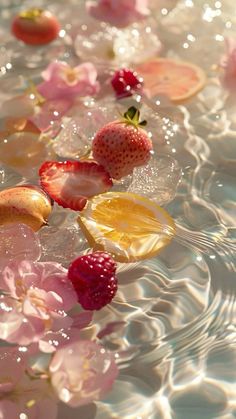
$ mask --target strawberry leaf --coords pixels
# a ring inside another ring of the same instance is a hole
[[[146,126],[147,125],[147,121],[145,120],[144,120],[140,122],[139,125],[140,126]]]
[[[140,114],[140,112],[136,107],[132,106],[124,113],[124,120],[128,123],[133,125],[137,128],[139,126],[145,126],[147,123],[147,121],[143,120],[145,121],[139,122]]]
[[[139,118],[139,114],[140,114],[138,110],[138,109],[133,106],[131,107],[124,113],[124,117],[129,120],[133,120],[136,116],[137,114],[138,116],[138,120]]]

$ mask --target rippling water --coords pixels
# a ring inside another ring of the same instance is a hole
[[[97,333],[104,345],[117,353],[120,373],[112,391],[104,401],[74,411],[62,406],[59,418],[108,419],[112,418],[139,419],[232,419],[236,417],[236,284],[236,187],[236,109],[235,100],[222,89],[219,82],[219,72],[216,68],[224,51],[224,37],[235,35],[234,28],[236,20],[235,2],[228,0],[206,2],[201,0],[171,1],[153,0],[154,6],[157,2],[155,18],[159,21],[158,32],[165,47],[162,54],[194,62],[203,67],[208,75],[208,84],[202,92],[186,104],[177,107],[162,102],[158,105],[147,103],[145,109],[154,122],[155,146],[157,153],[168,153],[178,161],[183,173],[176,197],[167,207],[177,224],[177,234],[171,245],[156,258],[143,262],[119,266],[119,291],[112,305],[95,314],[94,323],[89,332],[92,336]],[[12,77],[7,75],[1,82],[2,96],[6,95]],[[51,7],[59,11],[62,19],[65,13],[59,1]],[[2,9],[3,22],[7,22],[9,9]],[[66,52],[61,46],[56,52],[51,50],[47,53],[52,56],[59,51],[62,55]],[[23,71],[26,75],[35,65],[31,63]],[[14,60],[19,64],[19,57],[15,54]],[[173,134],[168,139],[167,130]],[[177,123],[178,129],[172,130]],[[37,55],[33,61],[37,63]]]

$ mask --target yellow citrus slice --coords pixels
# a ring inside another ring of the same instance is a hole
[[[78,218],[78,222],[91,247],[96,250],[103,250],[111,253],[116,260],[122,262],[131,262],[152,257],[156,254],[171,241],[175,233],[175,225],[173,220],[167,212],[155,203],[146,198],[133,193],[121,192],[109,192],[96,196],[88,201],[87,205]]]
[[[164,95],[168,96],[170,100],[176,103],[181,102],[191,97],[200,91],[204,87],[206,80],[206,76],[203,70],[199,67],[191,63],[165,58],[154,58],[137,66],[135,69],[144,79],[144,90],[149,97],[160,95]]]

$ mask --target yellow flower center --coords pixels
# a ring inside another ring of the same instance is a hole
[[[27,296],[30,300],[32,304],[33,305],[39,309],[45,312],[46,314],[48,311],[48,310],[45,304],[45,302],[42,297],[41,298],[37,291],[37,290],[32,289],[27,291]]]
[[[69,67],[63,70],[63,72],[62,77],[66,83],[70,86],[72,86],[76,85],[80,77],[81,73],[78,69],[70,67]]]

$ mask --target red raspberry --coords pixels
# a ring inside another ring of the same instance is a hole
[[[108,253],[99,251],[79,257],[73,261],[69,267],[68,273],[68,277],[72,283],[77,294],[79,302],[84,309],[89,310],[98,310],[111,302],[117,291],[117,279],[115,275],[116,269],[116,262],[110,257]]]
[[[141,90],[143,83],[142,77],[138,77],[137,73],[128,69],[122,69],[117,71],[116,71],[112,78],[111,83],[116,93],[117,98],[127,97],[132,96],[135,90],[136,91]]]

